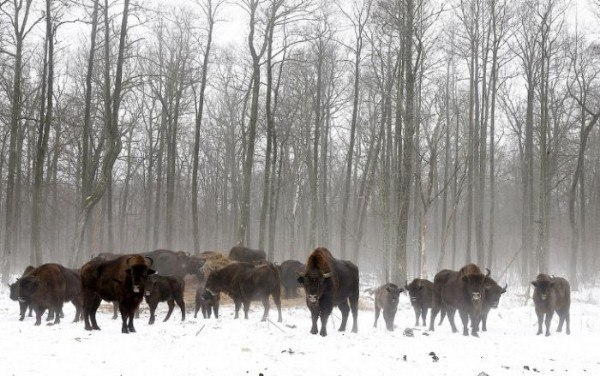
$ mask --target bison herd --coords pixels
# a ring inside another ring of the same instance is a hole
[[[181,319],[185,321],[184,278],[187,273],[195,276],[196,288],[194,318],[201,311],[204,318],[218,317],[221,292],[225,293],[233,300],[236,319],[241,307],[247,320],[251,301],[261,301],[264,308],[262,320],[267,321],[272,297],[278,312],[278,322],[282,322],[281,303],[282,288],[285,298],[298,298],[297,288],[303,286],[312,323],[310,333],[327,336],[327,321],[336,305],[342,315],[339,331],[345,331],[350,312],[352,315],[352,332],[358,332],[357,322],[359,293],[359,269],[350,261],[337,259],[324,247],[317,248],[309,255],[305,264],[295,260],[288,260],[276,265],[266,260],[265,252],[235,245],[227,256],[218,252],[205,252],[198,255],[159,249],[151,252],[130,254],[100,253],[75,271],[53,262],[36,267],[27,267],[20,278],[10,286],[10,298],[19,302],[21,321],[29,308],[29,317],[35,312],[35,325],[40,325],[43,312],[48,311],[48,320],[58,324],[63,316],[62,310],[64,302],[71,302],[77,308],[73,322],[78,322],[82,315],[86,330],[99,330],[96,314],[102,300],[113,302],[115,319],[120,311],[122,322],[122,333],[135,332],[134,318],[142,300],[146,301],[150,310],[149,325],[155,322],[155,311],[159,302],[168,302],[168,312],[163,321],[169,320],[176,303],[181,311]],[[375,328],[382,311],[386,328],[392,332],[400,293],[407,292],[415,314],[415,326],[426,325],[427,314],[430,309],[429,331],[434,331],[436,316],[440,315],[439,325],[447,317],[453,332],[458,332],[454,319],[457,312],[462,323],[463,335],[478,336],[479,329],[486,331],[489,311],[498,307],[500,297],[506,292],[507,286],[502,287],[491,277],[489,268],[483,272],[476,264],[467,264],[459,270],[442,270],[436,274],[433,281],[417,278],[403,286],[387,283],[367,291],[374,294]],[[558,332],[566,325],[566,333],[570,335],[570,285],[565,279],[540,273],[531,283],[534,287],[533,300],[538,321],[538,335],[543,333],[542,326],[545,322],[545,336],[550,335],[550,324],[555,311],[559,316]]]

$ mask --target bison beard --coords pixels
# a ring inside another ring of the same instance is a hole
[[[86,330],[100,330],[96,320],[96,313],[102,299],[109,301],[118,301],[122,319],[122,333],[136,332],[133,323],[134,314],[144,296],[144,284],[148,275],[156,272],[148,267],[152,265],[152,259],[136,254],[123,256],[110,260],[94,259],[83,265],[80,271],[82,285],[83,303],[83,312]]]
[[[308,258],[305,271],[298,276],[298,282],[303,284],[305,289],[307,306],[311,312],[312,325],[310,334],[318,334],[317,321],[321,317],[321,336],[327,336],[326,324],[334,306],[337,305],[342,314],[342,321],[338,331],[345,331],[349,312],[352,309],[353,323],[352,332],[357,332],[357,319],[359,288],[359,277],[358,268],[350,261],[334,259],[329,251],[325,248],[316,248]]]
[[[442,270],[434,277],[434,290],[432,304],[432,310],[429,331],[435,331],[434,324],[435,318],[440,310],[446,310],[453,332],[457,332],[456,326],[454,322],[454,315],[458,309],[463,326],[463,335],[467,336],[469,334],[468,325],[469,319],[471,322],[471,335],[478,337],[479,323],[481,321],[482,305],[485,295],[485,283],[487,275],[483,275],[479,267],[473,264],[469,264],[461,268],[459,272],[448,270]]]

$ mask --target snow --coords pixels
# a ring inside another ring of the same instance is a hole
[[[373,328],[372,297],[366,293],[361,297],[358,333],[337,332],[341,314],[335,307],[327,337],[310,334],[310,314],[302,299],[284,302],[283,323],[276,323],[276,310],[272,304],[269,322],[260,322],[263,304],[252,302],[249,320],[233,319],[233,305],[222,301],[219,319],[193,318],[193,301],[187,301],[187,318],[182,323],[178,306],[168,322],[161,322],[166,313],[166,303],[159,303],[156,324],[148,326],[149,311],[143,302],[140,318],[135,320],[137,333],[121,334],[121,320],[112,321],[112,306],[103,303],[98,314],[98,322],[102,330],[90,332],[84,330],[83,323],[71,323],[75,310],[69,302],[65,306],[65,318],[57,325],[34,326],[34,318],[26,317],[22,323],[18,319],[18,303],[8,299],[8,289],[4,288],[0,301],[0,375],[256,375],[474,375],[600,375],[600,358],[597,354],[600,310],[600,288],[573,293],[571,311],[571,335],[556,333],[557,317],[553,319],[551,337],[536,336],[537,322],[531,299],[525,304],[524,291],[512,291],[502,298],[499,308],[491,311],[488,320],[488,332],[480,332],[480,339],[452,333],[446,321],[433,332],[414,326],[414,315],[407,296],[402,294],[393,332],[387,332],[382,316],[377,328]],[[405,328],[413,328],[414,337],[403,336]]]

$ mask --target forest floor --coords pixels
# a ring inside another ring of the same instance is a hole
[[[571,335],[555,332],[558,320],[555,316],[550,337],[536,336],[537,322],[531,299],[525,300],[524,291],[509,291],[501,300],[499,308],[490,312],[487,332],[481,332],[480,339],[452,333],[446,321],[433,332],[414,326],[414,314],[406,295],[402,293],[393,332],[386,331],[382,316],[377,328],[373,327],[374,314],[370,294],[363,294],[358,319],[359,333],[337,332],[341,314],[336,308],[329,324],[327,337],[310,334],[310,315],[302,298],[283,302],[283,323],[276,323],[277,313],[272,303],[269,322],[261,322],[262,304],[252,303],[249,320],[233,319],[233,307],[229,300],[223,300],[219,319],[193,318],[193,294],[187,294],[187,319],[181,322],[181,313],[177,306],[168,322],[162,322],[167,308],[165,302],[158,305],[156,324],[148,326],[149,311],[143,302],[140,318],[135,320],[137,333],[121,334],[121,320],[111,320],[112,306],[103,303],[97,318],[102,331],[86,332],[82,323],[71,323],[75,310],[69,302],[65,306],[65,318],[57,325],[34,326],[34,318],[26,317],[22,323],[18,319],[18,303],[8,299],[8,289],[3,287],[0,298],[0,375],[238,375],[455,375],[466,376],[529,375],[600,375],[600,357],[597,350],[600,337],[600,288],[573,292],[571,310]]]

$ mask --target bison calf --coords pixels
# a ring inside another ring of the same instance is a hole
[[[415,278],[410,284],[406,284],[405,288],[408,292],[413,309],[415,313],[415,326],[419,326],[419,317],[423,318],[422,319],[423,326],[426,326],[426,321],[428,309],[432,308],[432,303],[434,286],[432,282],[426,279],[421,279]]]
[[[198,284],[195,297],[195,307],[194,318],[196,318],[199,310],[201,310],[202,314],[205,319],[211,317],[213,311],[215,318],[218,318],[218,313],[220,302],[220,293],[214,294],[216,295],[206,294],[205,281]]]
[[[298,282],[298,274],[304,271],[305,265],[299,261],[295,260],[287,260],[282,262],[279,268],[281,276],[281,283],[284,290],[286,299],[295,298],[299,296],[297,289],[302,286]]]
[[[383,316],[387,330],[392,331],[394,330],[394,320],[397,309],[399,298],[399,294],[405,290],[392,283],[388,283],[378,287],[375,291],[375,318],[374,327],[377,327],[377,323],[381,310],[383,310]]]
[[[184,282],[182,278],[173,276],[165,276],[155,274],[149,275],[145,282],[145,300],[150,309],[150,314],[149,325],[153,324],[155,320],[155,311],[159,302],[167,302],[168,306],[168,313],[162,322],[166,322],[170,317],[174,309],[175,301],[180,308],[182,315],[182,321],[185,321],[185,303],[183,299],[184,286]]]
[[[566,322],[566,333],[570,335],[570,285],[566,279],[559,277],[551,277],[545,274],[539,274],[536,278],[536,280],[531,282],[534,287],[533,299],[535,307],[535,311],[538,318],[538,335],[542,333],[542,324],[545,315],[546,336],[550,336],[550,324],[555,310],[559,317],[559,322],[557,332],[561,332],[563,324]]]

